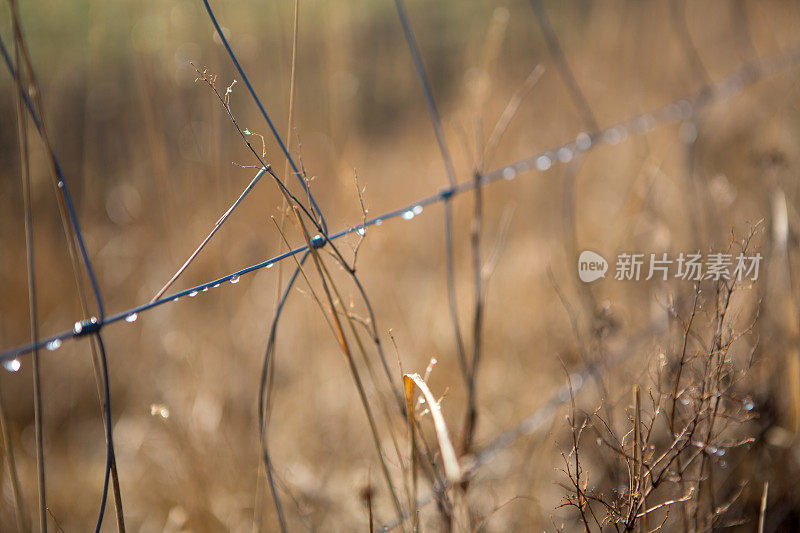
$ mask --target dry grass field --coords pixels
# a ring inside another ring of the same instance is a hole
[[[800,528],[800,284],[800,91],[797,52],[800,4],[770,1],[442,2],[409,0],[405,6],[427,74],[457,183],[471,184],[483,174],[568,143],[573,147],[479,187],[326,244],[308,256],[282,310],[270,359],[268,420],[259,432],[260,380],[278,302],[303,253],[211,289],[101,327],[108,367],[114,451],[126,531],[360,531],[392,526],[397,531],[793,531]],[[0,36],[18,70],[13,13],[17,13],[53,151],[58,156],[108,317],[149,301],[195,250],[265,162],[276,173],[260,180],[166,294],[222,277],[306,243],[319,219],[213,26],[202,1],[39,1],[3,3]],[[331,234],[446,189],[450,181],[394,2],[356,2],[217,0],[211,5],[242,67],[309,186]],[[25,132],[20,134],[18,85],[3,65],[0,85],[0,351],[32,342],[25,218],[31,214],[38,335],[47,338],[99,312],[82,261],[76,281],[53,175],[47,150],[23,104]],[[106,472],[107,448],[90,334],[38,352],[47,526],[52,531],[89,531],[96,526]],[[40,530],[34,366],[28,353],[0,374],[4,429],[0,475],[0,531]],[[757,279],[691,281],[676,276],[615,280],[615,262],[622,252],[677,256],[697,252],[762,255]],[[439,428],[419,390],[412,388],[413,422],[405,402],[404,373],[422,375],[443,416]],[[609,260],[605,278],[586,284],[578,278],[577,258],[588,249]],[[653,114],[647,131],[603,129],[676,102],[673,120]],[[110,487],[101,531],[122,530]],[[747,84],[714,85],[749,63]],[[279,516],[264,464],[265,443],[281,511]],[[81,308],[78,284],[87,290],[88,315]],[[460,332],[465,372],[454,332],[454,315]],[[543,30],[543,12],[561,51]],[[289,203],[275,180],[293,193]],[[29,148],[27,173],[20,146]]]

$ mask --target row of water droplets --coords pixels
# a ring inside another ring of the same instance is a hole
[[[625,141],[629,136],[646,132],[654,128],[661,122],[654,114],[648,113],[637,117],[624,124],[613,126],[596,135],[594,139],[590,134],[583,132],[577,135],[575,141],[566,144],[554,151],[549,151],[535,157],[532,162],[535,169],[542,172],[549,170],[555,162],[570,163],[577,153],[588,151],[597,142],[613,146]],[[668,121],[687,120],[694,114],[695,106],[690,100],[684,99],[663,108],[658,114],[663,115],[663,119]],[[518,172],[524,172],[531,168],[530,160],[526,160],[502,169],[502,177],[507,180],[513,180]],[[694,124],[687,121],[682,126],[680,134],[682,139],[692,136],[688,133],[696,130]]]
[[[404,220],[412,220],[415,216],[420,215],[423,211],[423,207],[420,205],[416,205],[409,209],[403,212],[401,216]]]
[[[422,205],[416,205],[404,212],[401,215],[404,220],[410,220],[424,211]],[[193,298],[197,296],[200,292],[208,292],[209,288],[217,288],[221,285],[221,281],[211,286],[189,292],[187,295],[177,296],[172,299],[173,302],[178,301],[181,297],[186,296]],[[135,323],[138,319],[140,313],[134,312],[126,316],[124,320],[128,323]],[[366,229],[363,224],[356,227],[356,232],[363,237],[366,233]],[[233,275],[228,281],[232,284],[237,284],[240,280],[240,275]],[[378,227],[383,224],[383,219],[377,219],[372,223]],[[274,266],[275,262],[271,262],[264,266],[267,270]],[[52,349],[57,349],[60,345],[60,341],[58,341],[58,346]]]
[[[188,296],[190,298],[195,298],[198,294],[208,292],[212,288],[217,288],[221,286],[222,282],[218,282],[210,286],[207,286],[201,289],[193,290],[187,294],[175,297],[171,300],[174,302],[177,301],[184,296]],[[127,315],[124,320],[129,323],[133,323],[137,321],[139,317],[139,313],[135,312]],[[233,275],[228,281],[232,284],[237,284],[240,280],[240,275]],[[266,265],[265,268],[269,269],[273,267],[275,263],[273,262]]]
[[[21,361],[18,358],[2,361],[3,368],[9,372],[14,373],[18,372],[21,368]],[[54,351],[60,348],[62,344],[62,340],[57,338],[48,342],[44,347],[49,351]]]
[[[554,162],[569,163],[577,153],[587,151],[594,145],[593,137],[587,133],[583,132],[576,136],[575,141],[566,144],[554,151],[549,151],[534,158],[533,165],[537,171],[548,171]],[[608,128],[595,137],[604,144],[616,145],[628,138],[629,134],[645,132],[655,127],[660,122],[653,114],[644,114],[628,122],[629,128],[621,124]],[[667,120],[687,120],[694,112],[694,104],[690,101],[685,99],[662,108],[661,112]],[[531,168],[530,160],[525,160],[501,169],[503,179],[510,180],[515,178],[517,173],[526,171]],[[423,205],[417,204],[401,213],[401,219],[411,220],[423,212]],[[5,368],[12,372],[18,371],[21,365],[16,358],[2,363]],[[212,286],[187,293],[190,298],[196,297],[201,292],[206,292],[211,288],[218,288],[222,283],[217,283]],[[55,339],[47,343],[46,348],[51,351],[57,350],[61,345],[61,339]],[[123,319],[132,324],[137,321],[139,313],[133,311]],[[688,136],[685,131],[695,126],[687,122],[683,125],[689,128],[682,128],[681,137]],[[362,236],[366,233],[365,224],[356,227],[356,232]],[[234,275],[228,280],[232,285],[240,281],[240,275]],[[383,219],[378,218],[371,223],[377,226],[382,225]],[[273,262],[265,265],[267,269],[274,267]],[[178,300],[184,295],[173,297],[173,302]]]

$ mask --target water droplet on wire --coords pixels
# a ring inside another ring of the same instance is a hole
[[[412,210],[408,210],[408,211],[403,212],[403,214],[401,215],[404,220],[410,220],[414,218],[414,213]]]
[[[196,289],[188,294],[189,297],[193,297],[197,296],[198,292]]]
[[[18,359],[13,359],[11,360],[7,360],[2,363],[3,367],[8,371],[14,373],[20,370],[21,364]]]
[[[125,321],[129,323],[131,323],[135,322],[138,318],[138,313],[132,313],[125,317]]]
[[[573,157],[573,153],[572,150],[566,147],[563,147],[558,150],[557,155],[559,161],[563,163],[567,163],[571,161]]]
[[[359,235],[364,236],[366,232],[364,227],[363,226],[359,226],[356,231]]]
[[[417,205],[413,207],[412,211],[414,215],[418,215],[422,213],[423,212],[423,208],[421,205]]]
[[[54,339],[46,344],[46,349],[50,351],[54,351],[58,349],[62,344],[62,341],[59,339]]]
[[[502,175],[505,180],[512,180],[515,178],[516,174],[516,170],[512,167],[507,167],[503,169]]]
[[[646,114],[638,118],[636,122],[638,127],[642,131],[647,131],[653,128],[656,124],[655,118],[651,114]]]
[[[576,148],[583,151],[587,150],[591,148],[592,142],[591,136],[588,134],[583,132],[578,134],[576,138]]]
[[[546,171],[551,167],[552,163],[551,159],[545,155],[541,155],[536,160],[536,166],[538,170],[542,171]]]
[[[607,130],[603,135],[603,139],[606,143],[611,145],[615,145],[622,141],[624,137],[625,130],[620,127],[614,127]]]
[[[753,400],[752,399],[748,397],[743,400],[743,408],[747,411],[751,411],[755,408],[755,404]]]
[[[234,276],[230,279],[230,283],[232,284],[235,284],[239,282],[240,281],[240,277],[238,276]]]
[[[169,408],[163,404],[151,404],[150,409],[151,416],[159,416],[164,419],[169,418],[170,414]]]

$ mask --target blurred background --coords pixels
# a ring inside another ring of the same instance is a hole
[[[496,267],[487,286],[482,361],[477,383],[477,450],[542,406],[590,358],[604,368],[605,387],[590,383],[577,401],[583,408],[618,407],[623,428],[632,384],[652,385],[652,363],[681,349],[669,309],[685,316],[695,292],[685,280],[624,282],[608,277],[587,287],[575,275],[575,253],[590,248],[610,260],[621,252],[723,251],[758,227],[751,247],[765,256],[758,282],[741,287],[732,328],[744,330],[760,308],[758,324],[738,349],[756,360],[741,382],[741,396],[753,399],[755,416],[738,424],[735,435],[756,440],[726,456],[718,479],[723,500],[741,488],[729,511],[741,530],[754,530],[764,481],[771,482],[766,529],[786,531],[800,524],[800,497],[793,488],[800,458],[796,435],[800,400],[795,271],[799,223],[800,119],[797,67],[789,66],[690,118],[592,150],[577,160],[483,189],[483,261],[498,250]],[[20,5],[23,29],[37,74],[53,146],[62,163],[109,313],[147,302],[181,265],[249,182],[257,164],[207,83],[199,82],[193,65],[214,75],[221,93],[234,81],[229,105],[241,127],[265,136],[266,160],[282,175],[285,161],[216,35],[200,1],[41,1]],[[104,329],[110,365],[114,436],[127,524],[130,531],[243,531],[252,529],[259,465],[257,384],[279,287],[295,264],[290,260],[194,297],[181,300]],[[299,155],[331,231],[359,223],[362,217],[355,172],[370,216],[405,205],[447,186],[446,174],[393,2],[300,0],[291,152]],[[800,26],[800,4],[780,1],[619,2],[543,2],[561,46],[596,121],[602,128],[695,93],[755,58],[772,56],[795,45]],[[407,3],[460,181],[472,179],[476,157],[507,104],[538,64],[546,68],[503,136],[488,170],[573,140],[588,128],[552,59],[529,1]],[[278,333],[270,440],[291,529],[352,530],[369,524],[360,493],[374,486],[377,524],[394,517],[349,369],[306,285],[301,281],[288,301]],[[358,255],[357,272],[370,297],[392,372],[423,371],[436,358],[429,382],[454,436],[460,433],[466,399],[448,310],[442,206],[434,204],[410,221],[399,219],[368,229]],[[105,464],[105,445],[88,341],[80,339],[42,356],[46,472],[50,512],[65,531],[86,531],[95,523]],[[469,494],[481,528],[490,531],[579,528],[571,510],[558,507],[565,495],[562,454],[572,446],[562,407],[536,432],[516,440],[475,471]],[[294,3],[216,0],[213,5],[233,48],[282,136],[287,131]],[[3,349],[30,342],[23,214],[13,81],[0,73],[0,342]],[[35,245],[41,333],[68,330],[81,313],[44,151],[31,131]],[[181,278],[175,289],[205,282],[274,256],[285,248],[270,217],[281,218],[282,197],[273,182],[263,179]],[[26,504],[35,517],[36,479],[30,364],[24,357],[19,372],[0,374],[0,384]],[[474,299],[470,232],[474,199],[469,192],[453,199],[456,284],[461,322],[469,347]],[[14,501],[4,465],[0,509],[0,530],[14,530]],[[588,484],[611,483],[618,459],[595,459]],[[364,316],[356,289],[340,272],[342,294]],[[434,504],[422,510],[423,525],[439,529]],[[268,496],[263,508],[265,529],[278,527]],[[4,7],[0,33],[9,45],[12,23]],[[300,244],[300,233],[287,223],[287,239]],[[345,237],[339,246],[349,254],[358,239]],[[110,507],[103,530],[116,527]]]

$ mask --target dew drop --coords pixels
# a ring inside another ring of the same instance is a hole
[[[207,292],[209,289],[210,288],[206,287],[200,292]]]
[[[516,175],[516,170],[512,167],[507,167],[503,169],[502,175],[505,180],[509,180],[509,181],[514,179]]]
[[[410,220],[414,218],[414,212],[411,210],[407,210],[409,211],[405,211],[402,215],[402,218],[405,220]]]
[[[188,294],[189,297],[193,297],[197,296],[198,292],[196,289]]]
[[[2,363],[3,367],[8,371],[14,373],[20,370],[21,364],[18,359],[13,359],[11,360],[7,360]]]
[[[377,226],[381,226],[383,224],[383,220],[382,219],[378,219],[375,221],[375,225]]]
[[[169,418],[170,414],[169,408],[165,405],[161,404],[151,404],[150,409],[151,416],[159,416],[164,419]]]
[[[268,264],[267,264],[265,268],[268,269],[273,268],[274,264],[275,263],[270,263]]]
[[[129,323],[131,323],[135,322],[138,318],[138,313],[132,313],[125,317],[125,321]]]
[[[365,229],[363,226],[359,226],[356,231],[359,235],[364,236],[365,234]]]
[[[690,401],[688,398],[684,397],[682,399],[681,397],[681,402],[683,405],[687,405],[691,402]]]
[[[541,155],[536,160],[536,166],[538,170],[542,171],[546,171],[551,167],[552,163],[551,158],[545,155]]]
[[[641,115],[636,121],[637,127],[642,131],[647,131],[653,128],[656,122],[653,116],[649,114],[645,115]]]
[[[50,351],[54,351],[58,349],[62,344],[62,341],[59,339],[53,339],[53,340],[47,343],[46,345],[46,349]]]
[[[591,136],[588,134],[583,132],[578,134],[576,138],[576,147],[580,150],[585,151],[591,148],[592,142]]]
[[[220,283],[217,283],[213,285],[213,288],[218,288],[220,285]]]
[[[616,127],[608,130],[604,133],[603,138],[605,142],[611,145],[615,145],[619,143],[622,139],[620,132]]]
[[[563,147],[558,150],[557,155],[559,161],[563,163],[567,163],[571,161],[573,157],[573,153],[572,150],[566,147]]]
[[[230,283],[232,284],[235,284],[239,282],[240,281],[240,277],[238,276],[234,276],[230,279]]]
[[[753,400],[752,399],[748,397],[743,400],[743,408],[747,411],[751,411],[755,408],[755,404]]]
[[[417,205],[413,207],[412,211],[414,215],[418,215],[422,213],[423,212],[423,208],[421,205]]]

